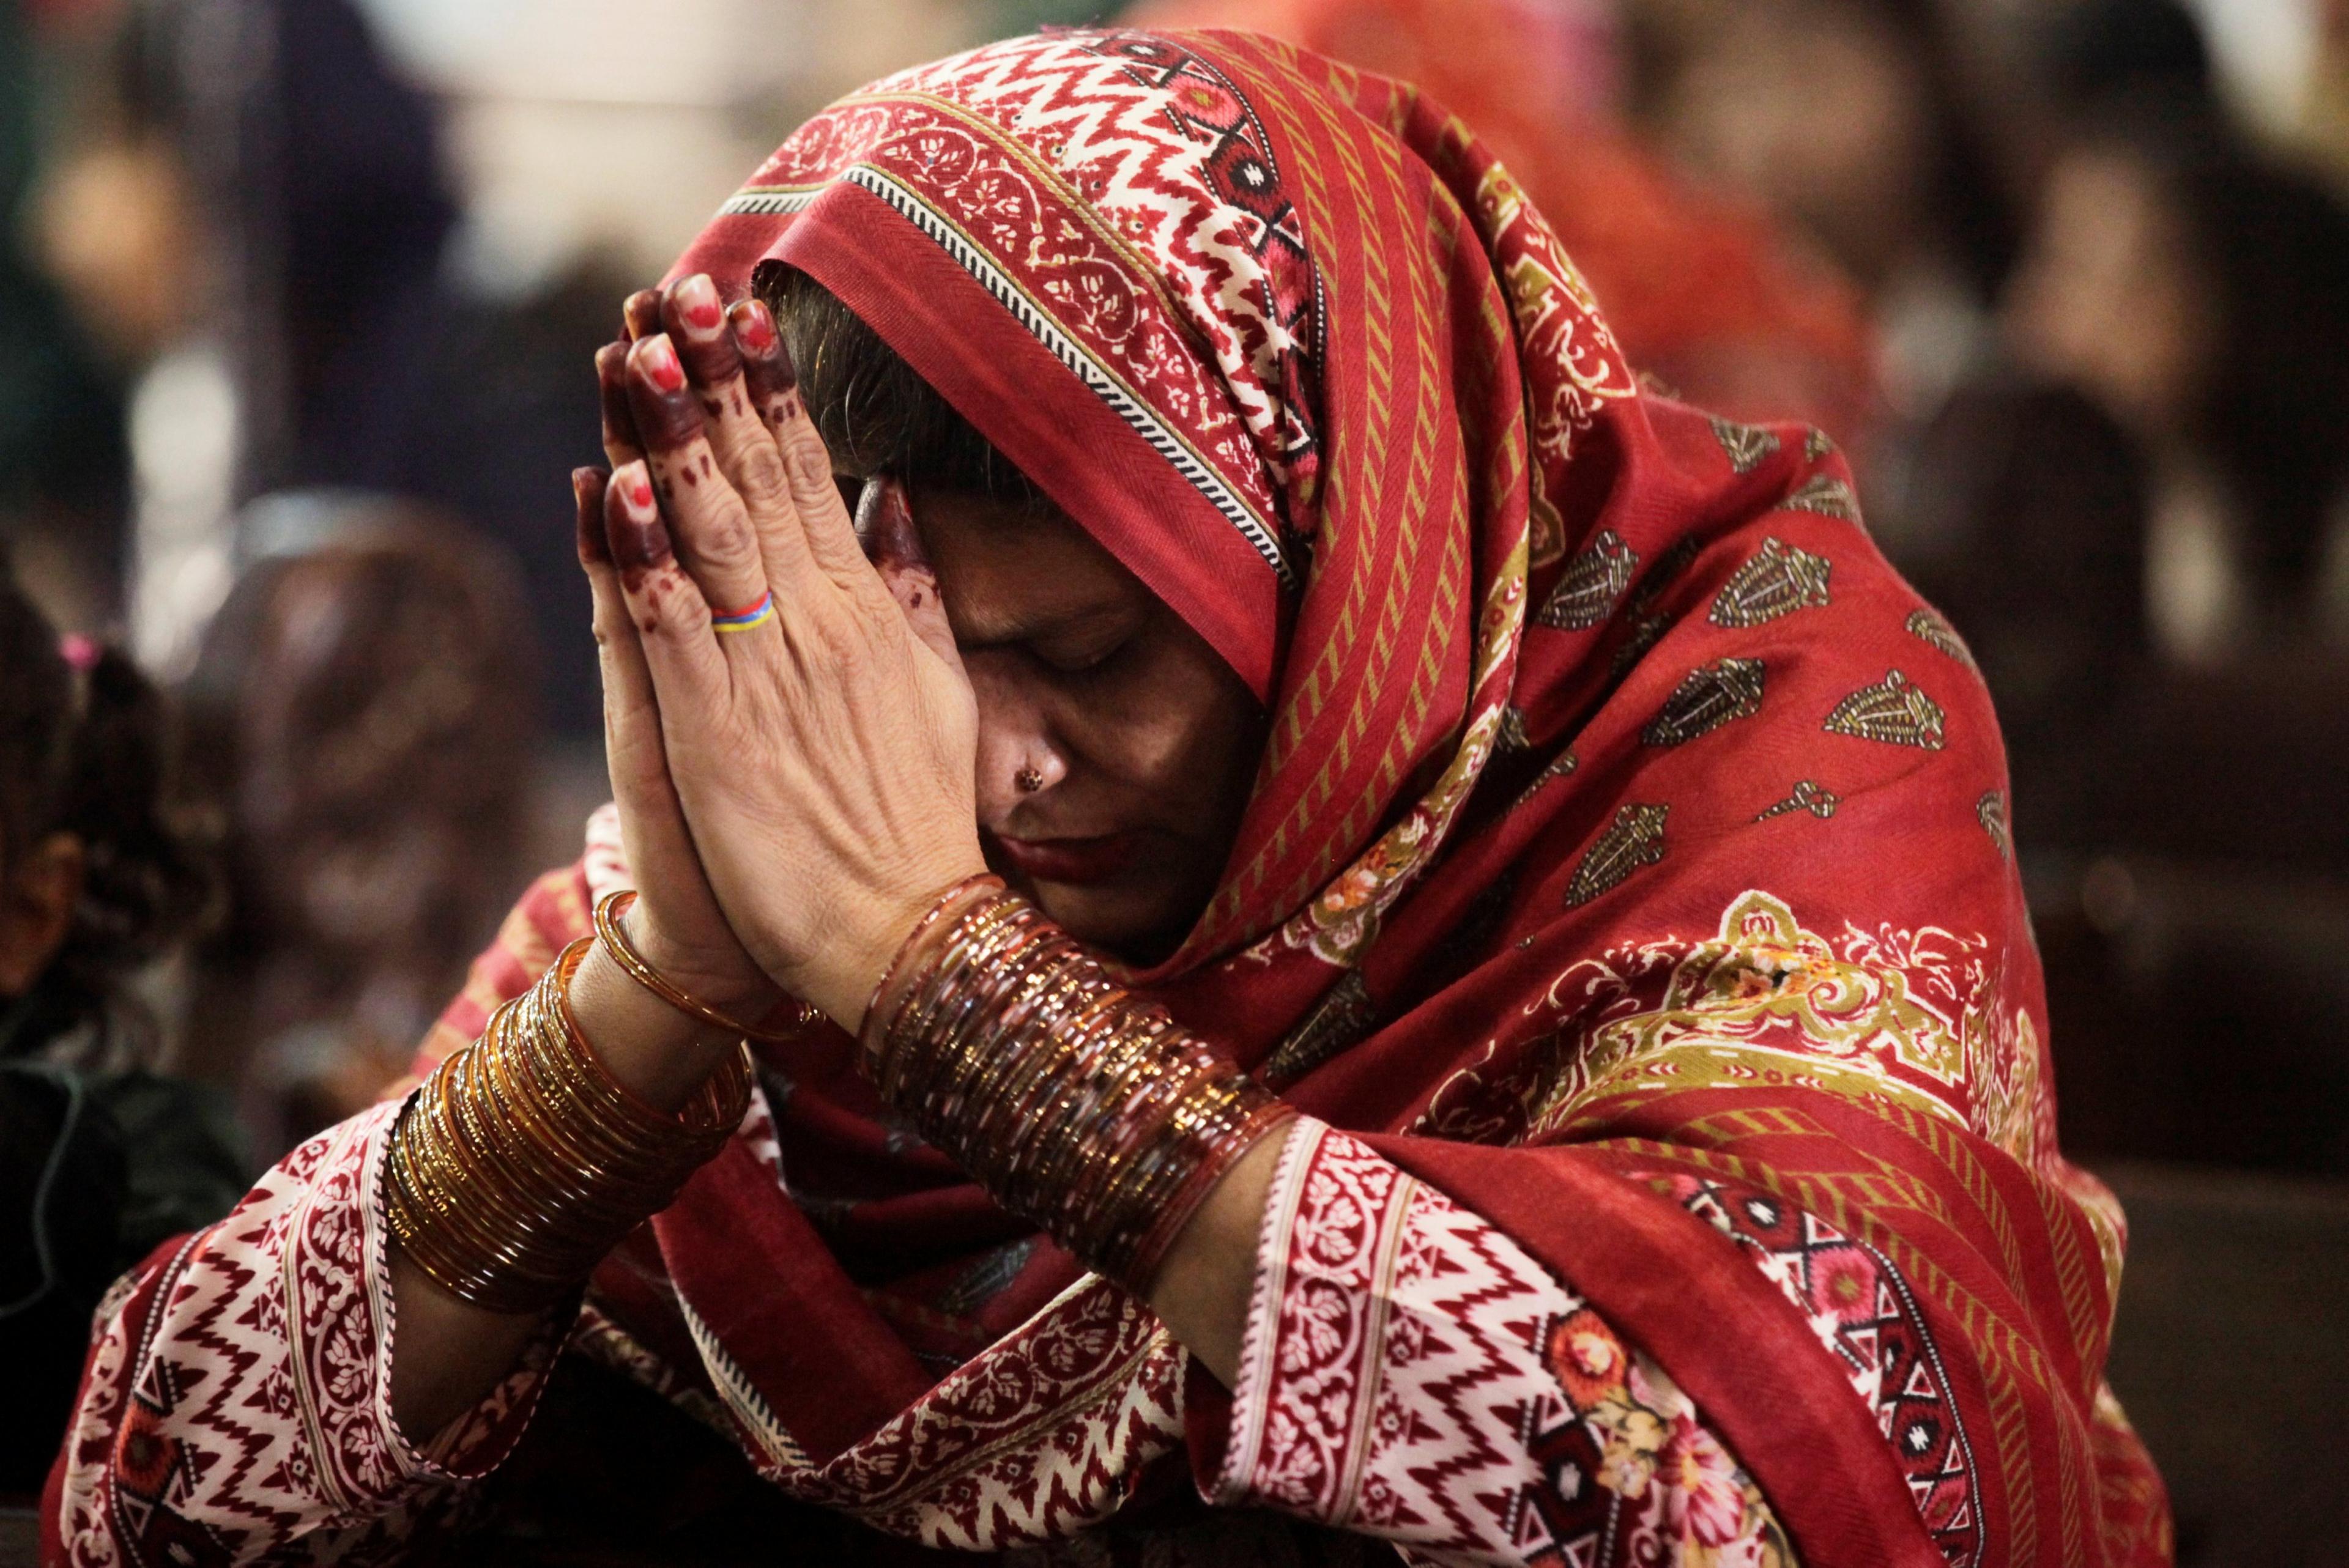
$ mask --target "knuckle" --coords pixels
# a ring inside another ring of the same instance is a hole
[[[850,615],[826,616],[822,634],[827,657],[835,669],[843,672],[856,666],[866,655],[868,640],[862,624]]]
[[[781,454],[771,442],[752,442],[741,453],[738,465],[740,490],[754,506],[774,507],[788,503],[791,493],[791,479]]]
[[[800,420],[785,432],[781,449],[795,490],[809,496],[828,495],[838,503],[827,448],[811,422]]]
[[[692,629],[696,622],[698,595],[680,573],[671,566],[647,580],[644,598],[644,610],[639,624],[645,634],[673,639]]]
[[[705,563],[723,569],[740,569],[756,562],[759,553],[757,539],[747,512],[738,505],[720,508],[694,539],[695,552]]]

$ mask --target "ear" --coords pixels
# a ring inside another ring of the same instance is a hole
[[[958,675],[964,671],[935,572],[924,551],[911,514],[909,496],[902,480],[875,477],[865,483],[854,523],[861,543],[916,636]]]
[[[17,998],[32,989],[66,941],[84,883],[86,848],[78,834],[57,831],[36,842],[6,870],[5,882],[0,883],[0,997]]]

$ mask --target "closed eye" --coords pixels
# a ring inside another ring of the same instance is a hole
[[[1127,635],[1104,641],[1097,639],[1083,643],[1056,645],[1050,643],[1030,643],[1028,650],[1031,657],[1050,670],[1064,676],[1077,676],[1101,672],[1128,646],[1132,639]]]

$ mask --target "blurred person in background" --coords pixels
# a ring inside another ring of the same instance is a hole
[[[2349,638],[2349,548],[2343,526],[2349,469],[2349,211],[2320,180],[2268,157],[2230,123],[2182,46],[2146,46],[2191,23],[2155,0],[2095,6],[2057,33],[2050,73],[2070,98],[2027,248],[2004,300],[2004,328],[2017,359],[2037,372],[2077,385],[2129,429],[2155,469],[2148,590],[2154,633],[2167,655],[2191,663],[2308,649]]]
[[[87,630],[119,616],[127,471],[119,377],[24,244],[27,198],[37,181],[42,77],[20,0],[0,0],[0,542],[26,589],[66,625]]]
[[[1569,0],[1147,0],[1129,13],[1139,26],[1241,26],[1282,36],[1349,63],[1411,82],[1484,134],[1528,197],[1548,216],[1600,302],[1631,364],[1665,391],[1734,419],[1804,419],[1852,448],[1865,448],[1878,403],[1874,340],[1851,283],[1816,251],[1786,242],[1760,204],[1701,190],[1633,139],[1621,119],[1622,68],[1607,13]]]
[[[1960,387],[1918,437],[1909,480],[1909,551],[1901,562],[1904,573],[1959,630],[1996,699],[2012,775],[2013,830],[2045,872],[2058,854],[2116,847],[2115,793],[2157,653],[2147,624],[2145,584],[2150,480],[2141,448],[2100,405],[2075,388],[2011,375],[1978,378]]]
[[[1757,202],[1785,227],[1823,250],[1858,285],[1874,331],[1888,419],[1884,451],[1861,453],[1865,481],[1869,459],[1896,465],[1908,438],[1960,381],[1984,363],[1992,346],[1990,304],[2017,239],[1994,150],[1978,129],[1951,18],[1936,0],[1637,0],[1626,8],[1634,65],[1633,104],[1645,136],[1695,176]]]
[[[459,211],[445,166],[437,106],[392,69],[351,0],[228,0],[202,6],[136,0],[82,22],[107,39],[79,79],[59,149],[32,205],[36,246],[80,316],[137,379],[128,428],[138,501],[129,617],[140,656],[172,678],[183,674],[247,551],[236,540],[238,509],[256,496],[327,487],[434,503],[501,543],[519,563],[542,688],[537,702],[567,737],[586,742],[597,728],[593,656],[561,531],[543,528],[544,479],[592,455],[593,398],[574,372],[608,330],[608,300],[617,290],[593,256],[528,300],[486,299],[466,293],[448,262]]]
[[[290,483],[391,483],[423,401],[440,249],[455,212],[440,186],[430,118],[420,99],[384,74],[356,12],[341,0],[239,0],[206,7],[138,0],[73,19],[85,42],[47,175],[33,203],[36,249],[83,320],[136,380],[128,425],[135,501],[129,614],[138,653],[151,666],[177,675],[233,574],[233,510],[243,498]]]
[[[250,508],[241,530],[254,558],[210,628],[184,690],[186,789],[217,819],[225,851],[226,914],[194,953],[180,1068],[208,1081],[238,1085],[254,1143],[271,1157],[373,1102],[395,1078],[510,901],[531,845],[531,759],[538,739],[525,607],[511,563],[491,546],[411,502],[290,491]]]
[[[168,1238],[212,1222],[229,1210],[249,1178],[224,1095],[154,1073],[156,1026],[133,982],[189,934],[204,906],[209,883],[202,857],[165,810],[167,744],[161,699],[121,652],[58,634],[5,572],[0,569],[0,1336],[8,1396],[0,1399],[0,1495],[37,1492],[71,1408],[92,1312],[106,1286]]]

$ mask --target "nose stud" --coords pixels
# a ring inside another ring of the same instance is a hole
[[[1016,773],[1014,781],[1018,789],[1024,793],[1033,793],[1041,789],[1044,782],[1043,775],[1033,767],[1024,767]]]

